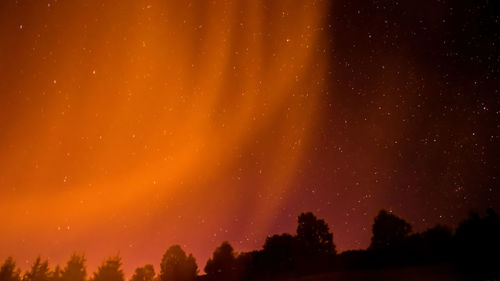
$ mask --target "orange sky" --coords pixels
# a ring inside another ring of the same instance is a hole
[[[308,144],[311,125],[318,120],[317,104],[324,88],[325,66],[329,59],[321,35],[328,1],[153,1],[3,1],[0,5],[0,31],[5,42],[0,45],[2,110],[0,149],[0,219],[3,223],[0,245],[0,259],[12,254],[24,268],[38,253],[49,258],[52,264],[65,262],[72,251],[85,251],[91,271],[105,257],[119,252],[123,257],[127,272],[144,263],[158,264],[162,254],[170,244],[179,243],[196,256],[201,267],[216,245],[228,238],[238,250],[255,249],[275,228],[273,215],[282,208],[287,188]]]
[[[39,254],[49,259],[51,266],[65,263],[73,251],[85,252],[91,273],[104,258],[120,253],[128,277],[135,268],[151,262],[157,270],[162,255],[170,245],[180,244],[197,258],[200,270],[213,251],[225,239],[238,251],[258,250],[268,235],[295,231],[297,215],[310,210],[329,224],[338,251],[368,247],[374,215],[383,207],[406,219],[417,232],[439,223],[454,227],[472,210],[499,209],[499,79],[497,17],[491,3],[459,1],[261,0],[168,1],[164,0],[0,0],[0,222],[0,262],[11,254],[25,270]]]

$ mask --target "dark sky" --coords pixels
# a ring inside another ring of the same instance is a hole
[[[327,218],[334,228],[343,230],[336,237],[342,249],[367,246],[371,223],[378,208],[387,208],[409,220],[417,231],[438,223],[454,226],[472,210],[483,211],[487,207],[500,208],[500,197],[498,189],[500,123],[499,67],[500,21],[498,2],[482,1],[471,3],[464,1],[405,1],[334,1],[329,14],[327,35],[332,56],[328,70],[328,95],[320,107],[326,114],[322,122],[315,124],[314,135],[317,141],[306,154],[307,159],[294,186],[295,199],[288,204],[293,208],[314,210]]]
[[[74,250],[86,252],[91,270],[105,257],[120,252],[123,257],[127,273],[147,262],[157,266],[166,247],[178,243],[195,255],[201,268],[214,248],[226,239],[240,252],[260,248],[268,234],[294,232],[298,213],[311,210],[329,224],[339,251],[368,247],[373,218],[382,207],[408,220],[417,232],[438,223],[454,226],[472,210],[484,211],[488,206],[500,211],[499,171],[500,149],[500,7],[496,1],[208,1],[175,3],[167,1],[8,1],[0,1],[0,138],[0,219],[10,226],[0,234],[0,260],[12,254],[24,268],[40,253],[54,264],[64,262]]]

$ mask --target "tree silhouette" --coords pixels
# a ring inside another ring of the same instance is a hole
[[[55,271],[50,272],[50,275],[49,280],[52,281],[63,281],[63,276],[62,278],[63,272],[60,266],[58,264],[54,270]]]
[[[37,257],[30,270],[24,275],[23,280],[24,281],[50,281],[50,271],[49,267],[48,262],[47,260],[43,261],[42,262],[41,257]]]
[[[302,255],[308,256],[329,255],[337,253],[333,240],[333,234],[329,232],[329,228],[323,219],[317,219],[313,212],[301,213],[298,218],[297,237],[296,237],[299,249]]]
[[[0,269],[0,281],[20,281],[21,279],[20,274],[21,270],[16,267],[16,263],[12,257],[8,257],[3,264]]]
[[[86,279],[87,274],[86,269],[86,260],[84,256],[73,253],[62,272],[62,276],[61,276],[63,281],[85,281]]]
[[[153,265],[149,264],[148,264],[143,267],[140,267],[136,268],[135,272],[130,281],[154,281],[155,273]]]
[[[190,281],[195,279],[197,275],[198,269],[195,259],[191,254],[188,257],[179,245],[172,245],[166,252],[163,256],[160,266],[161,269],[159,277],[160,281]]]
[[[370,249],[378,250],[390,248],[394,246],[400,245],[408,236],[411,231],[411,225],[404,220],[390,213],[385,210],[381,210],[377,216],[375,217],[374,222],[372,229],[373,235],[371,241]]]
[[[455,242],[455,251],[456,257],[463,268],[471,272],[476,276],[480,275],[485,279],[495,279],[500,278],[500,266],[498,266],[498,255],[500,252],[500,216],[492,209],[487,209],[487,213],[485,217],[481,217],[476,213],[470,214],[469,218],[462,222],[458,227],[454,238]]]
[[[235,261],[235,265],[234,266],[238,276],[247,277],[247,278],[253,274],[255,274],[255,258],[257,251],[253,251],[251,252],[243,252],[238,254]]]
[[[379,272],[392,272],[391,267],[404,267],[401,272],[411,269],[414,273],[424,266],[437,274],[459,274],[467,280],[500,280],[500,268],[498,264],[498,253],[500,253],[500,216],[491,209],[487,209],[486,217],[473,213],[457,227],[454,236],[450,228],[438,225],[420,233],[412,233],[410,223],[382,209],[374,219],[371,244],[367,250],[346,251],[337,256],[333,240],[333,236],[324,220],[316,218],[311,212],[298,215],[297,235],[293,236],[286,233],[267,237],[262,249],[236,255],[232,246],[225,240],[215,250],[205,266],[206,276],[197,276],[198,270],[195,258],[191,254],[187,255],[179,245],[171,246],[163,255],[160,265],[160,274],[156,277],[153,265],[147,265],[137,268],[130,281],[217,281],[286,280],[310,274],[337,272],[347,269],[354,271],[386,267]],[[21,277],[21,270],[17,268],[14,260],[9,256],[0,268],[0,281],[87,281],[86,260],[83,255],[73,254],[62,269],[58,266],[51,272],[47,261],[37,257],[28,271]],[[89,281],[125,281],[121,260],[119,256],[109,258],[102,263]],[[460,271],[454,269],[457,264]]]
[[[121,259],[118,255],[114,257],[110,257],[99,266],[91,281],[124,281],[124,274],[121,268],[122,264]]]
[[[295,258],[296,239],[292,235],[284,233],[280,235],[274,235],[270,237],[267,237],[265,243],[263,247],[264,258],[268,268],[272,271],[277,272],[282,272],[292,270],[295,264],[294,258]]]
[[[436,226],[425,231],[421,235],[424,244],[422,250],[426,255],[425,259],[439,263],[447,260],[451,256],[452,244],[452,239],[453,237],[451,229],[445,226],[441,225],[436,225]]]
[[[234,268],[236,260],[234,250],[228,241],[224,241],[220,246],[216,248],[213,254],[211,259],[208,260],[205,267],[205,271],[208,275],[227,274],[231,272]]]

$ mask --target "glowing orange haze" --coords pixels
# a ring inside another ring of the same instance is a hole
[[[129,275],[136,266],[152,262],[157,269],[161,256],[168,246],[178,242],[197,257],[199,266],[203,268],[206,258],[221,241],[230,240],[237,250],[250,250],[261,245],[266,235],[272,232],[274,214],[285,203],[287,186],[301,160],[301,154],[308,145],[311,125],[319,118],[314,110],[324,89],[323,79],[328,56],[320,55],[325,43],[320,33],[327,8],[326,3],[311,1],[131,1],[60,1],[1,4],[0,29],[3,39],[10,38],[1,45],[0,72],[5,82],[0,86],[2,97],[0,192],[0,218],[3,224],[0,242],[0,259],[13,254],[24,269],[39,254],[49,258],[52,265],[64,263],[73,251],[85,251],[91,272],[104,257],[120,252]]]

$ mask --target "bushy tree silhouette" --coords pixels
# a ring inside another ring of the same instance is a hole
[[[265,243],[263,247],[263,254],[264,262],[266,267],[273,272],[280,272],[289,271],[293,269],[295,265],[296,251],[297,244],[296,242],[296,238],[289,234],[285,233],[279,235],[274,235],[266,238]]]
[[[23,277],[23,281],[50,281],[50,271],[48,263],[48,260],[42,261],[41,257],[37,257],[31,268]]]
[[[188,257],[179,245],[172,245],[166,252],[163,256],[160,266],[160,270],[159,281],[190,281],[195,279],[197,275],[198,269],[195,258],[190,254]]]
[[[303,255],[307,256],[328,255],[337,253],[333,240],[333,234],[329,232],[329,227],[323,219],[317,219],[313,213],[307,212],[299,215],[298,220],[297,235],[296,237],[300,253]]]
[[[19,268],[17,268],[16,264],[13,258],[12,257],[8,257],[4,262],[0,269],[0,281],[20,281],[21,279],[20,274],[21,272]]]
[[[234,250],[228,241],[224,241],[220,246],[216,248],[211,258],[208,260],[204,269],[208,275],[218,275],[216,274],[226,275],[230,273],[230,272],[234,270],[235,262],[236,260]]]
[[[121,270],[122,265],[121,258],[118,256],[108,258],[106,261],[105,261],[98,267],[97,271],[92,278],[91,281],[124,281],[124,274],[122,268]]]
[[[423,258],[432,263],[441,263],[449,261],[451,256],[452,246],[452,239],[453,237],[452,230],[448,227],[441,225],[437,225],[425,231],[421,235],[423,242],[422,251],[425,253]]]
[[[84,256],[85,255],[80,255],[75,253],[71,255],[71,256],[62,272],[61,277],[62,281],[85,281],[86,279],[87,274],[86,267],[86,260]]]
[[[145,265],[146,266],[136,268],[134,275],[132,276],[130,281],[154,281],[155,277],[155,273],[153,265],[149,264]]]
[[[411,232],[411,225],[404,220],[390,213],[385,210],[381,210],[375,218],[374,223],[372,229],[373,235],[371,241],[370,249],[377,250],[392,248],[397,246],[401,246],[401,244],[408,236]]]
[[[500,278],[499,254],[500,252],[500,216],[492,209],[487,209],[486,217],[482,217],[476,213],[471,213],[468,219],[464,220],[458,227],[454,238],[455,242],[455,254],[461,266],[475,276],[479,276],[485,279],[495,279]]]
[[[333,240],[333,234],[329,231],[329,227],[323,219],[319,219],[311,212],[301,213],[298,217],[297,233],[295,237],[295,244],[296,244],[294,257],[295,269],[300,274],[306,274],[323,271],[327,269],[331,263],[336,253],[336,249]]]
[[[255,265],[255,256],[257,252],[258,251],[254,251],[250,252],[247,252],[239,253],[236,258],[235,263],[235,270],[237,274],[235,275],[242,277],[243,279],[248,278],[253,275],[254,275],[256,270]]]

